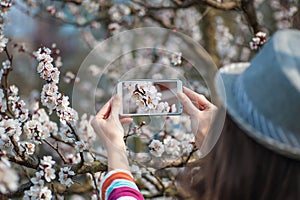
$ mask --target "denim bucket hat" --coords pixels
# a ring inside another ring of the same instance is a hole
[[[237,124],[251,137],[259,143],[268,148],[278,153],[288,157],[300,160],[300,31],[290,29],[277,31],[268,41],[250,63],[235,63],[227,65],[220,69],[216,76],[216,90],[224,106]]]

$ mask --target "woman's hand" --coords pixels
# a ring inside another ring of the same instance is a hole
[[[121,105],[121,99],[119,95],[115,95],[103,106],[94,118],[91,123],[92,126],[97,135],[99,136],[107,151],[108,157],[108,164],[110,169],[129,169],[128,163],[125,152],[126,149],[125,144],[123,139],[124,135],[124,130],[122,126],[123,123],[128,123],[132,122],[132,118],[128,117],[124,118],[119,118],[119,113]]]
[[[128,123],[132,122],[132,118],[129,117],[125,118],[120,118],[119,116],[119,112],[121,105],[121,99],[119,95],[115,95],[103,106],[92,121],[91,124],[94,129],[94,130],[101,139],[106,148],[109,148],[111,144],[112,145],[114,144],[115,146],[120,145],[121,148],[123,145],[124,130],[122,126],[122,123]]]
[[[209,129],[212,122],[214,116],[217,110],[217,107],[206,99],[204,95],[199,94],[185,87],[184,88],[183,93],[179,93],[178,96],[180,101],[183,106],[183,108],[184,112],[190,116],[191,121],[191,125],[192,131],[195,135],[195,141],[198,148],[200,148],[203,141]]]

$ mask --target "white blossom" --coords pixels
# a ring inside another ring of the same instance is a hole
[[[150,153],[156,157],[161,157],[161,155],[162,155],[164,151],[164,147],[163,143],[158,140],[152,140],[152,141],[148,147],[149,147]]]
[[[180,142],[177,140],[169,136],[170,137],[168,137],[163,140],[164,148],[165,152],[170,155],[176,156],[180,156]]]
[[[79,125],[77,129],[78,133],[79,133],[80,137],[87,145],[91,145],[96,139],[96,135],[93,128],[92,129],[91,123],[93,116],[88,117],[87,114],[83,114],[81,117],[80,122],[79,120]]]
[[[40,163],[40,165],[39,165],[41,169],[49,168],[53,168],[51,167],[56,163],[54,162],[56,161],[52,160],[52,156],[44,156]]]
[[[36,120],[29,120],[24,124],[24,128],[23,128],[25,133],[26,133],[27,138],[34,142],[39,143],[44,139],[46,139],[51,136],[50,135],[49,129],[40,122]]]
[[[34,143],[26,142],[20,142],[19,144],[21,148],[22,151],[26,151],[24,152],[28,155],[30,155],[34,154],[35,150],[35,145]]]
[[[76,111],[73,108],[67,107],[66,108],[58,112],[57,113],[60,119],[60,122],[64,124],[67,122],[76,122],[78,119],[78,115]]]
[[[5,97],[4,94],[3,89],[0,88],[0,110],[1,112],[5,112],[7,108],[6,104],[6,100],[3,98]]]
[[[76,141],[75,144],[75,148],[77,152],[83,152],[86,148],[86,146],[84,142],[82,141]]]
[[[120,33],[121,27],[118,23],[110,23],[108,26],[108,30],[113,34],[117,34],[119,31]]]
[[[60,96],[56,101],[57,107],[55,108],[59,111],[66,109],[69,105],[70,104],[69,101],[69,97],[64,95],[60,95]]]
[[[41,94],[41,103],[48,108],[50,113],[55,109],[57,104],[57,100],[60,96],[61,95],[58,91],[58,87],[57,85],[52,83],[48,83],[43,86]]]
[[[180,52],[175,52],[177,53],[173,53],[171,56],[171,63],[175,65],[175,66],[183,64],[182,63],[182,53]]]
[[[132,174],[133,174],[135,178],[141,178],[142,176],[142,172],[139,166],[134,164],[132,164],[130,170]]]
[[[71,83],[73,81],[77,83],[78,81],[79,83],[79,77],[76,77],[76,75],[70,71],[68,71],[64,76],[64,82],[69,83]]]
[[[97,14],[98,11],[100,6],[98,2],[93,1],[89,0],[84,0],[82,1],[82,5],[89,13],[96,14]]]
[[[59,174],[59,179],[60,183],[67,186],[68,187],[72,184],[73,184],[72,178],[75,174],[75,172],[70,169],[72,168],[68,167],[63,167],[65,168],[61,168]]]
[[[57,123],[50,121],[50,119],[48,115],[44,109],[42,108],[37,110],[36,110],[32,116],[32,121],[37,121],[43,126],[47,129],[48,133],[56,136],[58,131]]]
[[[167,113],[171,111],[174,112],[176,111],[176,105],[174,105],[172,109],[168,103],[169,102],[163,102],[161,101],[162,93],[159,92],[153,83],[154,82],[148,82],[144,81],[146,82],[129,82],[125,83],[125,87],[130,95],[129,103],[137,106],[137,113]]]
[[[5,35],[0,35],[0,53],[3,52],[3,51],[6,46],[8,42],[8,39],[3,36]]]
[[[114,4],[109,10],[108,12],[110,16],[113,21],[120,22],[122,21],[123,17],[129,15],[131,12],[130,8],[124,4]]]
[[[22,133],[21,126],[20,122],[16,119],[2,119],[4,120],[0,121],[0,127],[4,128],[5,132],[8,136],[13,136],[13,138],[17,141],[19,141],[20,138],[19,138]]]
[[[11,67],[11,62],[8,60],[4,60],[6,61],[2,62],[3,69],[10,69]]]
[[[98,200],[98,195],[96,194],[92,194],[91,199],[92,200]]]
[[[75,141],[74,134],[73,134],[71,129],[70,128],[70,127],[65,124],[62,124],[60,127],[59,134],[63,141],[69,143],[73,143]]]
[[[9,192],[13,192],[13,191],[17,190],[18,186],[18,182],[19,178],[16,172],[11,168],[10,163],[5,157],[1,157],[0,164],[0,193],[5,194]]]
[[[35,173],[35,177],[32,177],[30,180],[33,184],[40,187],[44,186],[44,173],[43,171],[39,171]]]
[[[19,91],[17,87],[15,85],[11,85],[9,88],[9,90],[12,96],[17,96],[18,95],[18,91]]]
[[[44,169],[44,177],[47,182],[51,182],[51,180],[55,179],[56,175],[55,174],[55,169],[48,167]]]
[[[51,56],[50,57],[51,51],[49,48],[43,47],[44,48],[39,48],[37,51],[33,52],[33,54],[39,62],[41,61],[52,62],[53,60]]]
[[[5,132],[5,129],[2,127],[0,127],[0,146],[1,150],[10,151],[13,149],[13,145],[10,138],[9,137]]]
[[[26,200],[33,200],[31,199],[37,200],[41,199],[46,200],[51,200],[52,198],[52,194],[51,190],[48,189],[48,187],[40,187],[35,185],[30,187],[30,190],[26,190],[24,193],[24,195],[23,199]]]
[[[80,163],[81,160],[80,155],[78,152],[77,154],[73,155],[75,154],[67,154],[65,157],[67,161],[71,164],[76,164]]]
[[[14,85],[12,85],[9,87],[8,98],[8,103],[11,107],[12,112],[14,113],[14,117],[17,118],[20,122],[24,122],[28,119],[29,111],[26,107],[25,101],[20,99],[19,95],[18,97],[18,93],[19,89]]]
[[[193,149],[193,144],[189,143],[191,142],[186,141],[182,141],[180,144],[182,151],[182,153],[187,155],[191,153]]]

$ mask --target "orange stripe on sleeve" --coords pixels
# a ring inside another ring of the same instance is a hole
[[[134,179],[128,174],[124,172],[116,172],[106,179],[102,186],[102,194],[101,196],[102,200],[104,200],[105,194],[107,189],[115,179],[123,179],[131,181],[134,183],[135,183]]]

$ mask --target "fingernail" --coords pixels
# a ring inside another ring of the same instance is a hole
[[[183,93],[182,92],[178,92],[180,93],[177,93],[178,97],[182,98],[183,97]]]

